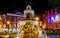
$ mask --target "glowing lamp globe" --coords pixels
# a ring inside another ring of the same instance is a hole
[[[9,20],[8,22],[7,20],[7,24],[10,24]]]

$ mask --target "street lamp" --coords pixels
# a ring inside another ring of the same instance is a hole
[[[7,21],[7,24],[10,24],[10,21]]]

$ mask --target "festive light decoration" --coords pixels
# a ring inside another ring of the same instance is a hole
[[[58,28],[59,27],[59,24],[58,23],[60,22],[60,8],[54,8],[50,10],[48,10],[44,12],[46,13],[47,28],[51,28],[52,27],[52,28]],[[52,26],[50,27],[50,26]],[[50,24],[49,23],[50,23]],[[49,25],[48,24],[49,24]]]
[[[56,15],[52,15],[48,18],[48,22],[52,22],[53,21],[54,22],[59,21],[60,17],[57,13]]]
[[[54,20],[54,17],[52,15],[51,20]]]

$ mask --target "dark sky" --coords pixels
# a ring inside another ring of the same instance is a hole
[[[20,10],[18,11],[23,12],[24,8],[25,10],[26,4],[25,2],[27,2],[25,1],[32,2],[32,5],[31,5],[33,9],[34,9],[37,14],[38,14],[44,11],[45,10],[51,9],[52,7],[52,5],[48,5],[48,0],[35,0],[37,1],[32,0],[28,1],[30,0],[1,0],[3,1],[0,0],[0,13],[4,14],[3,13],[11,12],[11,13],[15,10]],[[1,11],[2,11],[2,12],[1,13]]]

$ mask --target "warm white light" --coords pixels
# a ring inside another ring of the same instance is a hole
[[[38,16],[36,19],[37,20],[39,20]]]
[[[8,22],[7,20],[7,24],[10,24],[9,20]]]

